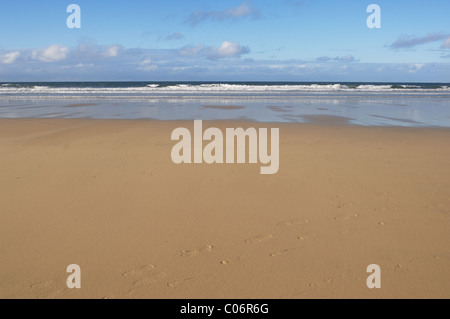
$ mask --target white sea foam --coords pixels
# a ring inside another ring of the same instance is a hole
[[[166,94],[170,95],[211,94],[240,94],[244,95],[249,94],[253,95],[262,94],[279,94],[300,95],[310,93],[317,94],[350,93],[362,93],[366,92],[376,94],[393,92],[408,94],[414,93],[433,94],[437,93],[450,92],[450,87],[444,86],[434,89],[421,87],[414,85],[381,85],[363,84],[356,87],[342,84],[303,84],[281,85],[257,85],[235,84],[177,84],[165,86],[158,84],[151,84],[140,87],[111,87],[107,88],[89,87],[67,87],[67,88],[47,86],[22,86],[18,85],[2,84],[0,87],[0,95],[19,95],[36,94],[61,96],[72,95],[98,95],[102,96],[127,95],[139,95]]]

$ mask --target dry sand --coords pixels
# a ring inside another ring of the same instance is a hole
[[[276,175],[259,175],[259,165],[174,165],[170,159],[172,130],[180,126],[193,127],[191,122],[63,120],[0,120],[0,298],[352,298],[450,298],[450,131],[442,129],[374,128],[312,124],[294,125],[264,124],[263,127],[280,127],[280,172]],[[77,263],[82,268],[82,287],[79,291],[66,289],[66,266]],[[371,264],[380,264],[382,271],[382,289],[368,290],[366,267]],[[257,126],[261,123],[203,123],[220,127]]]

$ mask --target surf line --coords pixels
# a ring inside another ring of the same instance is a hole
[[[259,156],[259,161],[262,165],[260,169],[260,174],[265,175],[271,175],[276,174],[279,170],[279,128],[271,128],[270,156],[268,152],[269,145],[268,140],[268,128],[262,128],[257,129],[253,128],[249,128],[245,130],[242,128],[226,128],[225,137],[221,129],[212,127],[207,129],[203,132],[203,124],[202,120],[194,120],[194,132],[193,137],[189,128],[178,128],[172,131],[171,141],[179,141],[173,146],[171,154],[172,160],[175,164],[200,164],[204,163],[209,164],[245,164],[247,157],[247,145],[249,164],[257,164]],[[210,141],[204,148],[203,141]]]

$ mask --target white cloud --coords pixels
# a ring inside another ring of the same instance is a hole
[[[5,64],[11,64],[15,63],[20,56],[22,54],[18,51],[14,51],[1,55],[0,56],[0,63]]]
[[[115,44],[117,45],[105,46],[98,45],[91,41],[86,41],[88,42],[83,42],[78,45],[74,50],[70,53],[77,58],[85,60],[100,60],[104,58],[111,58],[119,56],[120,52],[123,48],[121,45]]]
[[[450,37],[448,37],[445,41],[442,46],[442,48],[450,48]]]
[[[409,71],[407,72],[411,73],[415,73],[421,70],[425,67],[425,64],[411,64],[409,67]]]
[[[248,17],[258,18],[260,15],[259,11],[253,8],[249,5],[248,1],[244,1],[242,4],[237,7],[233,7],[220,11],[215,10],[211,11],[197,11],[193,12],[187,21],[190,25],[194,26],[200,23],[209,19],[214,20],[220,21],[231,20],[235,20]]]
[[[286,68],[286,66],[281,64],[270,64],[266,66],[268,68],[274,70],[282,70]]]
[[[205,46],[203,45],[198,45],[194,47],[192,46],[183,47],[180,51],[179,50],[180,55],[188,57],[195,57],[201,55],[202,51],[203,53],[205,49]]]
[[[234,18],[245,17],[253,14],[254,10],[248,5],[249,4],[244,2],[239,6],[235,8],[231,8],[225,11],[225,13]]]
[[[79,64],[75,65],[75,68],[83,69],[87,68],[91,68],[94,67],[94,64],[90,63],[91,64],[77,63]]]
[[[60,61],[65,60],[69,52],[69,48],[66,47],[58,44],[54,44],[46,48],[33,50],[32,54],[32,58],[35,60],[39,60],[39,61],[48,63],[51,62],[56,62]]]
[[[180,40],[185,39],[185,36],[182,34],[178,32],[174,32],[176,33],[173,33],[165,37],[165,40]]]
[[[355,57],[351,55],[345,55],[347,56],[337,57],[334,59],[339,62],[343,62],[347,63],[354,62],[356,61]]]
[[[235,43],[227,41],[226,41],[222,43],[222,45],[215,51],[215,56],[219,58],[238,57],[242,55],[243,54],[249,53],[250,50],[246,47],[242,47],[239,43]]]
[[[334,56],[318,58],[319,62],[308,60],[287,60],[272,58],[265,60],[244,59],[250,49],[236,42],[226,41],[213,46],[203,44],[176,49],[157,49],[125,48],[118,45],[99,45],[87,42],[69,50],[61,45],[40,49],[0,51],[0,81],[105,81],[117,79],[127,79],[145,82],[150,74],[155,79],[171,81],[191,80],[210,81],[222,80],[227,81],[263,80],[274,81],[361,81],[378,82],[389,81],[401,82],[424,81],[446,82],[450,73],[450,63],[418,64],[415,60],[402,63],[363,63],[351,56]],[[444,49],[441,57],[450,59],[449,50]],[[59,62],[50,64],[46,62],[64,58]],[[115,53],[119,54],[114,58],[107,58]]]
[[[149,58],[139,63],[139,67],[136,69],[138,70],[147,72],[157,70],[158,68],[158,66],[157,65],[153,63],[152,59]]]
[[[318,57],[316,60],[319,62],[326,62],[333,61],[346,63],[357,62],[359,61],[353,56],[351,55],[345,55],[347,56],[339,56],[334,58],[326,56]]]
[[[107,47],[105,51],[104,52],[104,56],[107,57],[114,57],[118,56],[119,52],[119,51],[121,48],[122,47],[118,45],[114,45],[114,46]]]
[[[395,49],[399,49],[412,48],[421,45],[435,42],[440,41],[446,37],[447,36],[441,33],[430,33],[425,36],[421,37],[411,36],[406,36],[404,35],[400,37],[393,43],[389,46],[390,48]]]
[[[214,60],[226,58],[238,58],[245,54],[249,54],[250,50],[247,46],[242,46],[237,42],[224,41],[219,47],[212,47],[214,46],[207,47],[200,45],[193,47],[192,46],[183,48],[179,51],[180,55],[190,57],[206,57],[207,59]]]

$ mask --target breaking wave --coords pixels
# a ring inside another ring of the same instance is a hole
[[[206,95],[210,94],[221,95],[233,94],[238,95],[256,95],[260,94],[269,95],[304,95],[309,93],[314,94],[353,94],[370,93],[374,94],[391,93],[409,94],[414,93],[430,94],[450,92],[450,86],[446,84],[378,84],[356,83],[332,83],[328,84],[318,83],[205,83],[173,83],[169,82],[153,83],[123,82],[91,83],[6,83],[0,84],[0,95],[16,95],[20,96],[33,95],[60,96],[88,96],[93,95],[98,96],[135,95],[139,96],[152,95]]]

